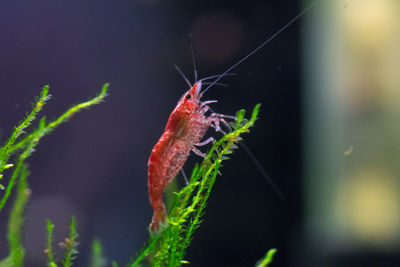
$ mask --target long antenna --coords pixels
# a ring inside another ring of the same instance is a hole
[[[286,199],[283,193],[282,192],[275,183],[274,181],[261,164],[257,159],[256,157],[244,143],[240,142],[239,143],[239,144],[246,152],[250,158],[256,166],[262,175],[271,187],[274,192],[281,200],[285,200]]]
[[[278,187],[274,181],[261,164],[256,157],[251,151],[243,142],[239,142],[238,144],[243,148],[249,157],[251,159],[267,182],[271,187],[273,191],[281,200],[285,200],[286,199],[284,195],[280,189]],[[227,127],[231,132],[232,130],[231,125],[227,124],[221,124]],[[215,113],[211,107],[210,109],[211,112]]]
[[[194,83],[196,83],[198,78],[198,75],[196,67],[195,57],[193,47],[191,43],[190,47],[192,59],[193,66],[194,76]]]
[[[176,65],[174,65],[175,68],[181,76],[189,86],[190,89],[192,86],[190,82],[187,78],[186,76],[180,68]]]
[[[217,82],[226,74],[250,57],[270,42],[282,32],[285,30],[300,18],[317,4],[321,1],[317,1],[310,5],[301,12],[281,28],[265,41],[255,49],[247,55],[241,59],[229,68],[219,77],[212,83],[201,92],[204,96],[205,91],[206,92]]]

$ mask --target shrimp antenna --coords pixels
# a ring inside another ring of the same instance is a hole
[[[234,73],[225,73],[227,74],[223,74],[215,75],[211,76],[200,79],[200,81],[204,81],[207,80],[221,77],[222,78],[221,76],[232,76],[237,75]],[[189,86],[191,89],[192,85],[181,69],[176,65],[174,65],[175,68],[181,76]],[[225,84],[222,84],[217,82],[213,82],[213,85],[221,85],[227,87]],[[207,84],[211,84],[211,81],[210,83]],[[196,81],[197,83],[197,80]]]
[[[192,85],[191,84],[181,69],[176,65],[174,65],[175,68],[181,76],[189,86],[191,89]]]
[[[226,74],[230,72],[233,69],[257,52],[266,45],[295,22],[299,19],[311,9],[317,5],[320,1],[316,1],[310,5],[301,12],[281,28],[265,41],[261,44],[255,49],[226,70],[225,72],[212,83],[204,89],[201,93],[203,94],[206,92],[217,82]]]
[[[198,75],[196,67],[195,57],[193,47],[191,43],[190,47],[192,59],[194,74],[194,81],[196,84],[198,77]]]
[[[224,83],[223,83],[218,82],[213,85],[220,86],[227,88],[229,87],[229,85]],[[208,85],[212,83],[210,82],[204,82],[201,84],[206,85]]]
[[[244,143],[240,142],[238,144],[243,148],[249,157],[253,162],[256,166],[261,174],[263,176],[274,192],[281,200],[285,200],[286,199],[284,195],[278,187],[274,181],[264,168],[256,157],[251,151]],[[222,124],[225,126],[231,131],[232,131],[231,125],[227,124]],[[212,108],[208,108],[211,112],[215,113]]]
[[[239,145],[245,150],[249,157],[257,167],[261,174],[265,179],[271,187],[274,192],[281,200],[285,200],[286,199],[284,195],[279,189],[277,185],[276,185],[274,181],[264,168],[259,161],[255,156],[245,144],[241,142],[239,142]]]
[[[198,81],[202,81],[203,83],[203,81],[212,79],[217,78],[221,78],[227,76],[234,76],[237,74],[235,73],[227,73],[225,74],[220,74],[207,77],[201,79]]]

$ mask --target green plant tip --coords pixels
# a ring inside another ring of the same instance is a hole
[[[276,249],[270,249],[266,254],[263,259],[256,263],[256,267],[265,267],[269,265],[272,262],[273,258],[277,251]]]

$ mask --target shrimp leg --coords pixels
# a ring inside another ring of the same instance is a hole
[[[189,183],[188,179],[183,169],[183,168],[180,170],[185,181],[185,184],[188,185]]]
[[[213,137],[209,137],[209,138],[202,142],[195,144],[195,146],[203,146],[212,142],[213,144],[215,140]],[[198,149],[194,147],[192,148],[192,152],[193,152],[197,155],[203,158],[205,158],[206,154],[202,152]]]
[[[213,144],[215,140],[213,137],[209,137],[209,138],[202,142],[195,144],[195,146],[203,146],[212,142]]]
[[[206,156],[206,154],[202,152],[198,149],[194,147],[193,147],[191,151],[195,153],[197,155],[203,158],[207,157]]]
[[[212,103],[216,103],[219,101],[215,100],[207,100],[209,101],[205,101],[201,103],[200,107],[204,107],[204,106]]]

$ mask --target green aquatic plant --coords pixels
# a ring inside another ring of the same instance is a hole
[[[64,241],[58,244],[64,249],[64,256],[61,262],[62,267],[70,267],[73,265],[73,261],[77,258],[78,251],[77,247],[79,243],[77,241],[78,236],[76,219],[72,215],[69,226],[70,229],[68,237],[65,238]],[[53,231],[55,226],[48,218],[47,223],[46,248],[45,251],[48,255],[47,266],[50,267],[57,267],[56,258],[53,252]]]
[[[65,240],[65,241],[61,243],[62,246],[65,250],[65,254],[64,259],[62,263],[64,267],[68,267],[72,266],[73,260],[75,260],[78,253],[77,247],[78,245],[77,239],[79,235],[78,236],[77,230],[77,226],[75,217],[71,217],[70,227],[70,231],[69,235]]]
[[[5,190],[0,199],[0,212],[5,207],[16,184],[18,184],[16,195],[9,217],[7,237],[9,246],[9,256],[0,261],[0,266],[4,267],[8,266],[17,267],[23,266],[25,251],[22,241],[22,230],[24,223],[24,210],[30,195],[30,191],[28,187],[27,178],[29,174],[28,166],[25,162],[28,157],[34,152],[36,147],[41,139],[81,110],[102,102],[107,94],[108,84],[104,84],[99,95],[92,99],[74,106],[69,109],[59,117],[47,124],[45,117],[41,118],[37,128],[26,135],[27,129],[36,118],[43,107],[50,98],[49,91],[49,86],[44,86],[40,95],[32,105],[32,111],[15,127],[13,132],[4,145],[0,147],[0,179],[6,180],[6,185],[0,185]],[[63,266],[71,266],[76,253],[77,238],[76,225],[76,221],[72,217],[70,227],[70,235],[68,238]],[[49,260],[48,266],[55,267],[54,256],[51,246],[53,237],[53,231],[54,225],[48,220],[47,225],[48,232],[47,239],[47,249]],[[7,180],[4,174],[6,170],[14,168]]]
[[[21,168],[17,191],[16,199],[11,211],[9,220],[8,225],[8,232],[7,236],[10,248],[10,252],[9,259],[15,267],[19,267],[23,266],[23,259],[25,254],[25,250],[22,243],[22,229],[24,221],[23,214],[25,206],[30,196],[30,190],[28,189],[27,178],[29,174],[26,163]]]
[[[5,188],[5,192],[0,201],[0,211],[3,209],[10,195],[21,168],[25,161],[34,151],[41,138],[48,134],[61,124],[67,121],[76,113],[93,105],[101,103],[107,95],[108,84],[105,84],[102,89],[99,95],[92,99],[74,106],[69,109],[63,114],[55,120],[49,123],[46,123],[46,117],[42,117],[37,128],[23,138],[19,139],[25,133],[25,129],[30,126],[46,103],[50,98],[49,92],[49,86],[44,86],[40,96],[35,102],[32,110],[21,123],[16,126],[11,136],[0,149],[0,179],[3,179],[3,172],[7,169],[12,168],[15,164],[15,168]],[[14,155],[16,153],[16,158],[13,163],[9,162],[10,156]],[[5,185],[0,185],[3,189]]]
[[[262,259],[256,263],[256,267],[266,267],[272,262],[273,258],[277,251],[276,249],[270,249]]]
[[[241,135],[249,131],[256,121],[259,112],[260,104],[254,108],[250,118],[245,120],[245,111],[241,110],[237,112],[235,121],[231,123],[232,130],[214,143],[201,164],[194,166],[188,185],[172,193],[169,199],[170,204],[168,220],[168,226],[160,233],[150,233],[150,239],[144,247],[127,265],[131,267],[140,266],[147,263],[153,266],[178,266],[189,263],[185,258],[186,250],[191,242],[196,229],[200,226],[211,191],[223,162],[238,148],[237,143],[241,141]],[[24,223],[24,210],[30,195],[27,179],[29,172],[26,160],[32,153],[41,139],[80,110],[102,102],[107,94],[108,84],[105,84],[99,95],[92,99],[74,106],[68,110],[54,121],[47,123],[44,117],[40,120],[36,129],[26,135],[25,130],[30,126],[50,97],[48,93],[49,89],[46,85],[33,105],[32,110],[21,123],[16,126],[11,136],[0,149],[0,179],[9,176],[6,180],[5,190],[0,200],[0,212],[4,207],[17,184],[14,202],[10,212],[7,237],[10,251],[8,256],[0,262],[0,267],[23,267],[25,251],[22,240],[22,231]],[[55,225],[48,219],[46,225],[47,231],[45,251],[47,255],[47,267],[72,267],[78,253],[78,239],[77,224],[75,218],[71,216],[69,236],[60,244],[64,249],[64,257],[58,257],[54,254],[53,245],[53,234]],[[92,252],[90,267],[103,267],[108,266],[100,241],[95,239],[92,245]],[[264,267],[270,263],[276,250],[271,250],[255,266]],[[118,267],[117,262],[111,261],[111,267]],[[2,176],[12,170],[11,174]]]
[[[196,165],[190,177],[189,184],[176,193],[168,217],[168,227],[160,233],[150,233],[150,239],[147,244],[137,256],[127,265],[131,267],[141,266],[146,258],[152,266],[180,266],[189,262],[185,260],[185,253],[191,242],[195,231],[200,225],[204,214],[208,199],[223,161],[229,159],[229,155],[239,146],[235,145],[242,140],[240,136],[244,133],[249,132],[249,128],[253,126],[257,118],[260,106],[258,103],[255,107],[249,120],[245,119],[245,110],[241,110],[237,112],[235,121],[231,123],[232,131],[226,134],[219,140],[215,142],[200,165]]]
[[[47,227],[46,243],[46,247],[45,252],[46,252],[48,256],[48,260],[47,265],[49,267],[53,267],[57,266],[55,262],[55,257],[53,251],[53,233],[55,225],[52,223],[50,219],[47,219],[46,225]]]

